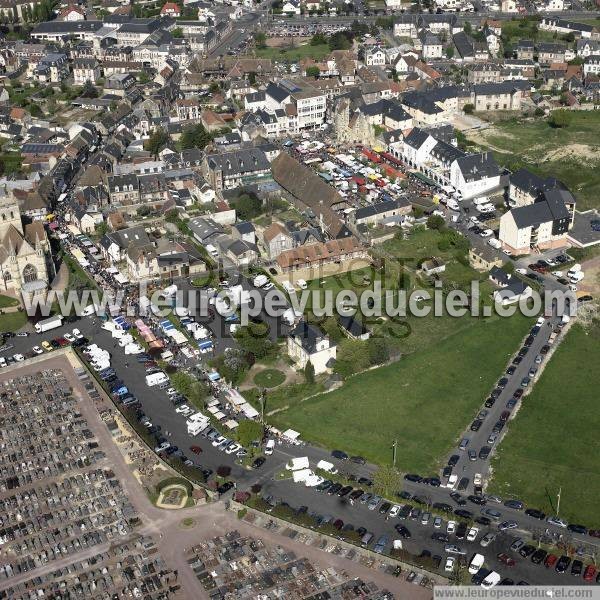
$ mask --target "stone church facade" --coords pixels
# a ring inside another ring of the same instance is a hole
[[[35,221],[23,226],[17,201],[9,198],[0,199],[0,288],[4,291],[11,291],[17,295],[24,294],[32,295],[47,289],[53,274],[50,246],[42,221]]]

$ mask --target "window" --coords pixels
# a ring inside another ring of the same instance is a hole
[[[38,279],[37,268],[30,264],[27,264],[23,270],[23,279],[25,283],[34,281]]]

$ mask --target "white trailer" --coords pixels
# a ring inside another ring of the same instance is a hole
[[[54,316],[37,322],[34,326],[36,332],[40,333],[60,327],[63,323],[63,319],[62,315],[56,315]]]

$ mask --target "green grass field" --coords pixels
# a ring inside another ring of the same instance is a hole
[[[600,352],[599,333],[587,335],[579,326],[574,326],[553,356],[531,394],[526,396],[515,420],[510,422],[508,433],[492,463],[494,476],[489,492],[517,498],[548,513],[555,514],[557,493],[562,487],[560,516],[572,522],[581,522],[590,527],[600,527],[600,466],[598,460],[600,453],[600,438],[597,425],[598,400]]]
[[[525,167],[542,176],[553,176],[563,181],[575,195],[578,201],[578,208],[582,210],[600,206],[600,143],[598,137],[600,126],[600,114],[596,111],[571,111],[571,124],[565,128],[552,128],[543,118],[522,120],[514,119],[496,124],[480,133],[484,140],[480,145],[488,145],[495,155],[499,163],[514,170],[520,167]]]
[[[16,306],[20,303],[19,302],[16,298],[0,294],[0,309],[8,307],[12,307]]]
[[[15,312],[7,313],[0,315],[0,331],[6,331],[15,332],[22,328],[27,322],[27,315],[25,311]]]
[[[269,47],[254,50],[256,58],[269,58],[273,60],[280,61],[286,60],[291,62],[295,62],[305,58],[311,58],[315,60],[321,60],[331,52],[330,47],[326,44],[311,45],[308,41],[306,44],[300,45],[293,47]]]
[[[399,362],[352,377],[338,390],[295,404],[271,417],[277,427],[291,427],[301,432],[303,437],[329,448],[339,448],[353,454],[359,454],[376,463],[388,465],[391,461],[391,443],[398,439],[397,465],[403,470],[431,474],[456,442],[464,427],[468,424],[487,393],[501,374],[505,365],[527,331],[530,321],[519,315],[508,319],[492,318],[484,320],[471,319],[471,326],[441,340],[432,331],[431,344],[425,349],[402,358]]]

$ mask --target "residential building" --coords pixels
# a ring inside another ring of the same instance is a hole
[[[99,62],[94,58],[78,58],[73,61],[73,73],[74,83],[77,85],[84,85],[88,81],[95,85],[100,78],[101,71]]]
[[[290,333],[288,337],[287,351],[290,358],[295,362],[298,369],[304,369],[307,363],[311,361],[315,374],[317,375],[330,371],[335,361],[337,347],[331,343],[327,335],[324,333],[315,325],[310,324],[302,320],[298,324]]]

